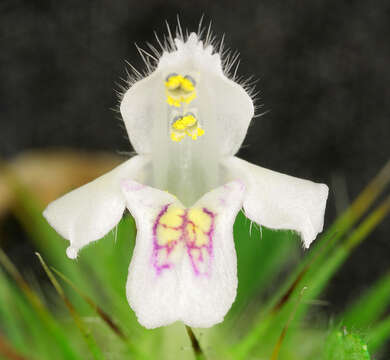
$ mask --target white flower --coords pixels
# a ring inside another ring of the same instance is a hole
[[[256,166],[234,156],[242,144],[254,112],[253,101],[244,88],[227,77],[221,56],[207,40],[204,44],[194,32],[186,38],[179,34],[175,39],[168,37],[162,53],[156,60],[156,65],[145,78],[139,79],[124,93],[120,109],[131,143],[138,154],[110,172],[51,203],[44,212],[46,219],[70,244],[67,250],[68,257],[75,258],[82,247],[102,237],[118,224],[126,207],[136,220],[137,236],[127,282],[127,298],[141,325],[150,328],[167,325],[178,320],[195,327],[208,327],[222,321],[235,299],[237,285],[236,258],[232,230],[236,214],[242,207],[247,217],[259,224],[275,229],[291,229],[300,233],[306,249],[323,227],[323,219],[328,190],[327,186],[281,174]]]

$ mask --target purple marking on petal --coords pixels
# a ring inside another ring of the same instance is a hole
[[[227,202],[225,198],[221,197],[220,199],[219,197],[219,204],[224,207],[227,205]]]
[[[160,265],[158,263],[158,252],[161,247],[158,243],[157,234],[157,230],[161,217],[167,212],[169,207],[172,204],[165,204],[162,209],[158,215],[153,225],[153,251],[152,262],[154,267],[155,267],[157,275],[159,275],[163,269],[168,268],[170,268],[170,264],[166,264]]]
[[[195,275],[209,275],[211,270],[211,262],[213,255],[213,239],[215,224],[215,220],[216,214],[215,214],[206,208],[201,209],[205,214],[209,216],[211,220],[210,228],[207,232],[203,232],[208,238],[208,243],[201,245],[196,245],[196,232],[193,228],[194,240],[190,240],[188,236],[187,247],[187,252],[189,256]],[[206,265],[207,269],[204,271],[199,270],[199,263],[203,263],[205,259],[204,259],[202,250],[204,249],[207,251],[209,257],[209,261]],[[196,226],[193,222],[188,220],[188,222]],[[198,256],[196,257],[197,252]]]
[[[202,230],[192,221],[188,217],[188,213],[189,209],[185,209],[184,214],[179,215],[182,219],[182,223],[178,226],[174,227],[163,224],[160,223],[162,216],[169,212],[169,206],[172,204],[165,204],[159,213],[153,225],[153,243],[152,264],[155,269],[157,275],[160,275],[164,269],[170,269],[175,265],[169,261],[169,257],[177,246],[182,244],[186,247],[187,253],[195,275],[199,276],[203,275],[206,276],[210,274],[212,258],[213,256],[213,239],[215,228],[215,222],[216,214],[206,208],[201,209],[205,214],[210,217],[210,226],[207,232]],[[158,228],[159,226],[181,232],[180,235],[176,240],[175,238],[163,245],[160,245],[158,241]],[[199,245],[196,244],[197,238],[196,230],[202,231],[203,235],[207,236],[208,240],[205,244]],[[161,264],[159,261],[159,255],[162,251],[166,258]],[[204,252],[206,252],[208,256],[206,258]]]
[[[141,190],[146,187],[144,184],[137,183],[132,181],[131,182],[125,181],[122,182],[122,187],[127,191],[137,191]]]

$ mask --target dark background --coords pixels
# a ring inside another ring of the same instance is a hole
[[[260,103],[270,112],[254,121],[239,155],[247,160],[274,170],[328,184],[331,189],[326,218],[328,226],[337,215],[363,188],[389,158],[390,114],[389,96],[390,72],[390,6],[388,1],[264,1],[154,1],[97,1],[1,0],[0,8],[0,156],[6,159],[28,149],[43,149],[53,147],[70,147],[86,150],[127,151],[131,149],[117,115],[112,109],[118,104],[114,90],[125,76],[125,58],[138,68],[144,68],[133,42],[143,46],[147,40],[155,44],[153,32],[165,33],[164,20],[175,26],[178,13],[183,26],[195,31],[202,14],[218,36],[226,33],[226,45],[241,52],[240,74],[260,79],[256,87],[261,91]],[[390,242],[390,224],[386,219],[355,252],[334,279],[325,296],[334,309],[340,309],[389,268]]]

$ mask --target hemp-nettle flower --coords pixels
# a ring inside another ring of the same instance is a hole
[[[136,242],[127,280],[127,298],[140,323],[149,329],[179,321],[193,327],[209,327],[222,321],[235,299],[237,284],[236,256],[233,239],[233,223],[238,212],[242,207],[247,217],[258,224],[274,229],[290,229],[299,232],[306,249],[323,227],[323,219],[328,191],[327,186],[281,174],[249,163],[235,156],[244,139],[250,122],[254,115],[254,105],[249,93],[229,75],[233,63],[223,57],[223,50],[215,50],[209,33],[203,43],[200,33],[183,36],[180,27],[175,39],[170,34],[161,47],[161,53],[151,46],[155,56],[140,50],[148,65],[148,73],[144,78],[137,71],[133,83],[123,94],[120,109],[131,143],[138,154],[108,173],[51,203],[44,212],[46,219],[70,244],[67,250],[68,257],[75,258],[82,247],[102,237],[118,224],[126,207],[135,219],[137,228]]]

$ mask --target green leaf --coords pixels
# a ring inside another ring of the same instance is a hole
[[[370,357],[367,344],[356,334],[350,333],[345,330],[338,330],[331,332],[327,339],[325,344],[324,355],[324,360],[370,360]]]

